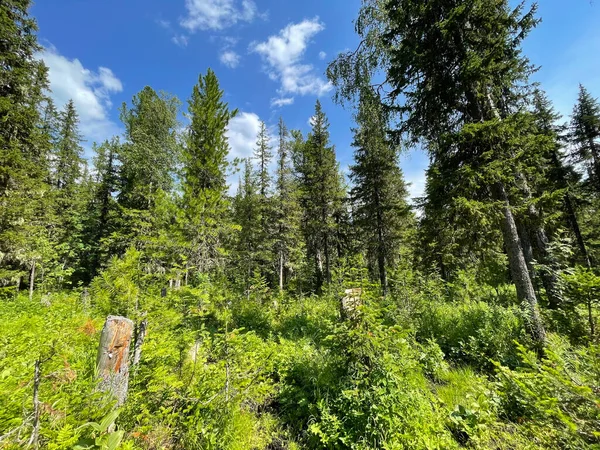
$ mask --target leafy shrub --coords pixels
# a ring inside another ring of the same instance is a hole
[[[434,340],[440,347],[447,359],[458,364],[470,364],[482,370],[492,372],[493,368],[492,359],[510,367],[515,367],[519,361],[514,341],[526,342],[527,338],[521,311],[516,307],[506,307],[488,304],[480,301],[465,301],[458,303],[431,303],[427,308],[423,309],[419,318],[416,334],[419,341],[424,342],[428,339]]]
[[[502,401],[503,415],[509,420],[520,423],[530,438],[546,448],[575,449],[598,448],[600,444],[600,346],[592,346],[585,348],[573,349],[560,338],[554,335],[550,337],[548,346],[545,350],[545,356],[540,360],[534,353],[519,345],[518,349],[522,362],[521,368],[512,370],[498,363],[498,391]]]

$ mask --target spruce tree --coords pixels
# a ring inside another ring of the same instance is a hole
[[[591,95],[583,85],[580,85],[577,103],[574,108],[571,123],[571,140],[575,148],[575,155],[577,160],[585,164],[588,168],[589,177],[598,193],[600,190],[600,105],[597,100]]]
[[[115,231],[118,214],[117,204],[114,195],[119,189],[118,166],[118,155],[120,144],[118,137],[104,142],[100,145],[94,144],[93,149],[95,156],[93,157],[94,171],[92,182],[92,192],[87,209],[85,224],[85,246],[87,259],[85,265],[88,269],[84,279],[89,282],[109,260],[111,255],[110,246],[107,238]]]
[[[290,278],[291,273],[298,267],[302,251],[301,247],[300,222],[301,213],[298,202],[298,191],[293,176],[290,151],[289,133],[283,120],[281,117],[278,124],[278,140],[275,191],[273,213],[274,211],[274,250],[277,260],[278,284],[280,291],[283,290]]]
[[[255,149],[254,150],[254,159],[256,163],[256,180],[258,187],[258,203],[260,219],[258,225],[258,232],[260,237],[257,242],[256,253],[260,274],[268,280],[274,280],[275,276],[274,258],[272,252],[272,242],[273,232],[272,228],[273,214],[271,192],[271,177],[269,171],[272,158],[272,148],[269,141],[270,137],[265,123],[261,121]]]
[[[190,242],[189,252],[190,260],[198,270],[205,271],[218,265],[222,259],[222,251],[224,238],[223,234],[229,231],[225,220],[228,206],[226,176],[228,165],[227,157],[229,148],[226,132],[230,120],[237,114],[237,110],[230,111],[227,103],[223,102],[223,92],[220,88],[218,80],[213,71],[209,69],[206,75],[200,75],[198,84],[194,86],[191,98],[188,101],[188,117],[190,121],[183,153],[183,206],[186,216],[184,231]]]
[[[579,185],[579,174],[565,156],[563,151],[564,141],[563,135],[565,130],[564,126],[557,124],[561,117],[555,110],[550,100],[544,92],[538,89],[534,92],[533,103],[533,110],[536,120],[536,124],[540,134],[550,140],[552,144],[549,148],[547,158],[549,165],[546,175],[547,180],[545,190],[550,192],[555,191],[561,191],[563,200],[562,205],[567,224],[573,233],[581,256],[585,265],[589,268],[591,264],[585,240],[583,236],[577,215],[577,208],[574,198],[574,188]]]
[[[260,183],[255,174],[251,159],[244,159],[244,166],[242,178],[240,180],[237,193],[233,201],[233,207],[235,223],[241,228],[236,237],[236,250],[235,254],[238,262],[237,268],[243,276],[244,288],[248,291],[250,281],[254,275],[254,271],[258,268],[260,263],[259,259],[261,244],[261,240],[264,233],[261,228],[261,206]]]
[[[163,93],[158,95],[152,88],[147,86],[133,97],[131,107],[124,103],[121,108],[120,116],[125,128],[125,139],[120,154],[121,166],[120,170],[121,182],[121,189],[119,195],[119,203],[126,208],[141,210],[151,210],[153,203],[153,197],[159,189],[169,193],[173,185],[173,176],[179,160],[179,150],[176,138],[176,131],[178,124],[177,116],[180,102],[177,98]]]
[[[354,131],[355,163],[351,167],[351,178],[353,185],[351,196],[355,206],[353,210],[355,223],[361,230],[361,240],[366,251],[370,272],[379,279],[383,295],[387,295],[388,289],[387,269],[397,261],[402,238],[408,224],[410,211],[405,199],[408,193],[398,162],[397,152],[387,137],[387,119],[378,96],[370,90],[366,90],[362,93],[356,119],[358,126]]]
[[[447,0],[436,0],[425,3],[415,0],[366,0],[363,5],[357,30],[364,40],[357,52],[342,54],[329,68],[329,75],[339,87],[340,98],[350,98],[371,82],[370,75],[382,69],[385,73],[385,82],[377,88],[389,88],[388,107],[402,116],[402,125],[396,134],[398,138],[406,136],[413,142],[426,141],[433,161],[442,158],[452,163],[465,192],[474,189],[480,197],[487,195],[496,207],[512,276],[519,299],[527,305],[528,325],[533,340],[540,345],[545,342],[545,332],[538,308],[538,301],[526,260],[514,213],[514,205],[529,202],[526,193],[520,192],[527,169],[522,150],[532,146],[531,117],[518,113],[532,68],[520,49],[521,42],[536,24],[535,7],[524,13],[522,4],[513,10],[506,0],[483,0],[451,2]],[[473,203],[474,198],[464,197]]]
[[[30,293],[33,293],[35,279],[37,275],[36,268],[48,260],[51,247],[48,232],[49,220],[47,215],[50,208],[46,205],[49,188],[46,182],[49,178],[48,168],[50,145],[49,135],[45,133],[41,124],[40,111],[47,87],[47,70],[42,61],[35,58],[35,53],[41,49],[36,38],[37,24],[27,13],[32,2],[28,0],[7,0],[0,3],[0,97],[0,188],[0,252],[3,256],[0,265],[0,283],[19,286],[22,275],[29,274]]]
[[[60,112],[58,119],[58,129],[53,158],[53,183],[55,187],[55,207],[58,231],[59,253],[60,266],[66,271],[59,276],[61,280],[70,273],[79,268],[79,258],[83,251],[83,218],[86,206],[82,194],[82,177],[84,166],[82,140],[78,127],[79,121],[77,112],[72,100],[65,105],[64,110]]]
[[[340,211],[343,195],[334,148],[329,141],[328,121],[319,101],[317,100],[314,114],[311,121],[312,129],[307,138],[306,142],[297,149],[298,153],[294,155],[295,169],[299,176],[300,201],[303,211],[302,228],[309,258],[313,260],[315,277],[314,286],[317,291],[321,291],[323,284],[331,282],[331,273],[336,241],[334,213]]]

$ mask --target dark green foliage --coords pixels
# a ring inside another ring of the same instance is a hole
[[[600,189],[600,105],[596,99],[586,90],[584,86],[580,85],[577,103],[574,108],[571,123],[571,140],[575,147],[575,155],[579,161],[585,163],[588,169],[588,175],[597,191]]]
[[[382,109],[381,100],[372,92],[366,91],[362,94],[357,117],[359,128],[355,130],[355,163],[351,168],[351,179],[354,184],[351,194],[354,203],[353,214],[354,222],[361,230],[360,239],[366,253],[370,271],[379,281],[385,296],[388,288],[387,268],[396,264],[400,254],[400,246],[405,243],[411,217],[409,208],[405,199],[408,193],[398,161],[396,150],[387,137],[387,119]]]
[[[294,168],[298,175],[298,186],[300,190],[300,204],[302,208],[302,230],[306,244],[307,255],[313,266],[314,282],[313,287],[319,292],[324,284],[331,282],[331,274],[335,257],[335,251],[339,238],[336,234],[336,216],[343,207],[342,203],[344,195],[336,161],[334,148],[329,141],[328,120],[318,100],[315,107],[315,113],[311,120],[312,129],[304,143],[298,140],[294,148]]]
[[[192,95],[188,102],[188,117],[191,122],[186,132],[183,154],[183,205],[185,212],[184,234],[189,242],[186,252],[191,263],[201,272],[220,265],[223,241],[222,233],[227,229],[225,222],[228,203],[225,197],[227,187],[226,182],[227,158],[229,147],[225,133],[230,119],[237,115],[237,110],[230,111],[227,104],[222,101],[223,93],[219,86],[218,79],[210,68],[205,76],[200,75],[198,83],[193,89]]]

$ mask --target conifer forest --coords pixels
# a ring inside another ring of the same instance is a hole
[[[361,449],[600,449],[600,94],[581,84],[570,115],[560,116],[541,85],[531,79],[537,68],[521,48],[531,30],[544,26],[535,6],[500,0],[362,0],[354,25],[360,44],[331,58],[326,73],[337,106],[352,112],[353,162],[345,175],[330,136],[328,112],[317,99],[307,133],[286,127],[285,115],[270,127],[262,123],[251,158],[232,160],[226,130],[238,111],[230,107],[214,70],[201,72],[185,100],[147,86],[119,108],[122,134],[85,147],[76,103],[53,104],[46,65],[34,55],[42,48],[30,0],[0,1],[0,449]],[[425,150],[429,158],[424,195],[412,201],[398,157],[415,146]],[[228,179],[233,173],[239,184],[230,190]]]

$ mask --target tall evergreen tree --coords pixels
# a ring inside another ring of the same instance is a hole
[[[198,83],[193,89],[192,95],[188,102],[188,117],[190,121],[185,147],[183,151],[183,206],[186,212],[185,232],[190,242],[190,260],[201,272],[218,265],[222,252],[223,234],[228,226],[225,221],[228,202],[226,196],[227,186],[226,182],[227,158],[229,147],[226,131],[230,120],[237,114],[237,110],[230,111],[227,103],[223,102],[223,92],[220,88],[218,80],[213,71],[209,69],[206,75],[200,75]]]
[[[295,169],[299,176],[299,185],[301,193],[300,201],[303,211],[302,227],[307,250],[314,264],[315,281],[314,285],[317,291],[320,291],[324,283],[331,281],[331,273],[336,241],[334,215],[341,207],[343,192],[334,150],[329,141],[328,121],[319,101],[317,100],[314,114],[311,120],[312,129],[305,143],[298,148],[299,153],[295,155]]]
[[[397,151],[387,138],[387,119],[378,96],[373,91],[364,91],[361,96],[358,112],[356,116],[358,128],[354,130],[355,163],[351,168],[351,179],[354,185],[351,194],[354,204],[355,222],[361,230],[361,237],[368,257],[370,272],[379,279],[383,295],[387,295],[388,287],[387,268],[396,262],[402,237],[406,230],[410,214],[410,210],[405,198],[409,194],[398,163]]]
[[[544,92],[536,89],[533,99],[533,111],[535,115],[537,127],[540,133],[551,141],[553,145],[549,146],[549,153],[546,158],[550,166],[546,174],[547,182],[544,188],[549,192],[560,190],[563,194],[562,206],[567,224],[573,232],[581,256],[585,265],[589,268],[591,264],[585,240],[582,233],[577,213],[577,208],[574,198],[573,190],[579,183],[579,175],[573,166],[567,159],[562,151],[564,126],[557,124],[561,117],[555,110],[550,100]]]
[[[163,93],[159,95],[151,88],[147,86],[132,98],[132,104],[130,108],[124,103],[121,108],[120,116],[125,128],[125,141],[120,152],[121,168],[121,186],[119,196],[119,203],[126,208],[141,210],[150,210],[153,203],[153,197],[159,189],[169,193],[173,185],[174,172],[179,160],[179,152],[176,136],[176,131],[178,124],[177,116],[180,103],[177,98]]]
[[[87,257],[86,265],[89,269],[85,275],[85,280],[89,281],[97,274],[99,270],[110,259],[109,245],[106,240],[116,228],[115,224],[118,214],[116,201],[114,197],[119,188],[118,167],[117,161],[120,143],[118,138],[114,138],[110,141],[105,141],[100,145],[94,144],[93,149],[95,155],[93,159],[94,167],[93,187],[85,222],[85,246]]]
[[[55,171],[54,170],[55,185],[57,189],[68,191],[73,189],[81,176],[83,161],[83,149],[81,145],[82,139],[78,129],[79,119],[73,100],[71,100],[65,105],[65,109],[59,114],[59,127],[56,145],[56,154],[54,159]]]
[[[0,181],[0,277],[2,284],[19,284],[24,271],[29,271],[30,289],[32,294],[36,275],[36,267],[47,258],[49,245],[47,209],[44,204],[48,188],[48,155],[50,148],[49,138],[41,126],[40,111],[47,86],[47,68],[34,55],[40,48],[36,38],[37,24],[28,14],[30,0],[8,0],[0,3],[0,91]]]
[[[263,232],[261,228],[261,207],[260,180],[255,175],[251,159],[249,158],[244,160],[244,164],[243,175],[239,182],[238,191],[234,199],[233,204],[235,223],[241,228],[236,237],[236,254],[238,263],[237,266],[243,277],[245,289],[248,290],[250,281],[259,265],[259,257]]]
[[[342,55],[329,67],[329,75],[340,88],[340,97],[351,97],[371,83],[370,75],[380,69],[384,70],[391,93],[388,106],[394,111],[403,114],[403,125],[399,131],[415,141],[426,140],[433,159],[445,158],[453,163],[461,184],[488,194],[497,207],[511,274],[520,300],[528,305],[529,330],[533,339],[541,345],[545,340],[545,331],[538,309],[538,301],[526,260],[514,213],[514,204],[529,201],[516,180],[524,180],[524,150],[532,147],[531,118],[519,112],[531,67],[521,53],[520,46],[523,39],[536,24],[535,8],[524,13],[522,4],[512,11],[507,0],[476,0],[472,2],[437,0],[425,3],[415,0],[366,0],[363,6],[356,29],[364,40],[357,52]]]
[[[58,129],[53,158],[53,183],[55,187],[55,201],[56,221],[58,230],[57,237],[59,252],[58,258],[63,273],[57,274],[60,280],[80,267],[79,260],[83,250],[83,218],[86,206],[82,190],[82,176],[84,166],[82,140],[78,127],[79,121],[77,112],[74,104],[71,99],[58,116]]]
[[[301,254],[300,220],[301,214],[298,202],[298,191],[293,176],[290,151],[289,133],[283,120],[281,117],[278,124],[278,140],[274,206],[274,253],[277,258],[278,283],[280,291],[283,290],[293,270],[298,267]]]
[[[577,104],[574,108],[571,123],[571,140],[575,148],[575,155],[577,159],[587,165],[589,176],[598,193],[600,191],[600,105],[597,100],[591,95],[583,85],[580,85]]]

